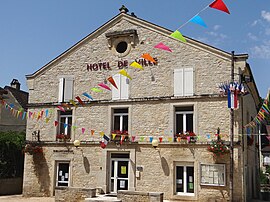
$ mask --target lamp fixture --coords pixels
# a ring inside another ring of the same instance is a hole
[[[156,149],[158,147],[159,143],[157,139],[154,139],[152,142],[152,146]]]
[[[78,148],[79,147],[81,142],[79,141],[81,140],[75,140],[73,143],[76,148]]]

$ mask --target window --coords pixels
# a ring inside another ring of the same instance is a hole
[[[194,196],[194,166],[192,165],[176,165],[175,170],[176,171],[175,176],[175,191],[177,195],[187,195]]]
[[[117,74],[113,76],[114,79],[116,84],[118,87],[118,89],[117,89],[113,87],[112,90],[112,98],[113,100],[122,99],[128,99],[129,97],[129,81],[128,83],[129,79],[128,78],[122,75],[118,74]]]
[[[206,185],[221,186],[225,186],[225,164],[201,164],[201,185]]]
[[[123,53],[127,50],[128,46],[127,42],[123,41],[122,41],[118,43],[116,47],[116,51],[119,53]]]
[[[61,102],[69,102],[72,98],[73,100],[73,78],[68,77],[66,78],[60,78],[59,81],[59,97],[58,101]]]
[[[58,113],[60,113],[59,117],[58,134],[62,134],[67,136],[68,139],[70,139],[71,135],[72,116],[72,111],[64,111],[66,112],[61,111]]]
[[[175,69],[174,72],[174,96],[192,96],[193,94],[193,68],[183,68],[181,69]]]
[[[187,132],[193,132],[193,106],[187,106],[185,107],[176,107],[175,110],[175,130],[176,134],[183,134]]]
[[[70,172],[70,167],[69,162],[57,162],[57,172],[56,185],[57,187],[62,186],[68,187],[70,183],[69,184]]]
[[[114,110],[113,113],[113,130],[116,134],[117,132],[120,133],[127,133],[128,129],[128,108],[120,108],[118,109],[112,109]]]

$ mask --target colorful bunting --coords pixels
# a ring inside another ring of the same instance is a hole
[[[91,130],[91,135],[93,136],[95,132],[95,130]]]
[[[119,71],[119,74],[123,75],[124,76],[125,76],[131,80],[132,80],[132,79],[128,73],[127,74],[126,70],[123,69]]]
[[[143,70],[145,69],[140,65],[140,64],[135,61],[134,61],[129,65],[132,67],[137,68]]]
[[[84,106],[84,104],[80,97],[78,96],[75,97],[82,106]]]
[[[118,88],[112,76],[111,76],[106,79],[109,81],[117,90]]]
[[[172,37],[177,39],[183,42],[186,42],[186,40],[181,33],[177,30],[170,35],[171,37],[172,35]]]
[[[208,27],[207,26],[203,20],[200,16],[197,15],[195,16],[189,21],[194,23],[200,25],[204,27]]]
[[[58,107],[60,111],[65,112],[65,109],[61,106],[57,106],[57,109]]]
[[[54,124],[54,126],[58,126],[59,122],[57,121],[55,121]]]
[[[156,63],[157,63],[155,59],[152,57],[151,57],[149,53],[146,53],[141,56],[141,57],[151,62]]]
[[[159,137],[159,142],[161,143],[163,139],[162,137]]]
[[[135,141],[136,136],[132,136],[132,142],[136,142]]]
[[[66,123],[64,123],[64,128],[67,128],[68,126],[68,124]]]
[[[154,48],[160,49],[163,50],[170,52],[172,52],[172,51],[169,47],[165,45],[161,42],[160,43],[154,46]]]
[[[113,141],[114,140],[117,134],[114,134],[113,132],[112,137]]]
[[[69,104],[63,103],[62,102],[61,106],[66,108],[71,109],[71,106]]]
[[[95,87],[90,89],[94,92],[103,92],[101,89],[97,88],[96,89]]]
[[[110,87],[103,83],[99,83],[98,86],[99,86],[110,91],[111,91]]]
[[[210,4],[209,7],[222,11],[227,13],[230,14],[230,13],[227,7],[223,1],[221,0],[216,0]]]
[[[86,129],[84,128],[82,128],[82,134],[84,134]]]
[[[78,107],[74,101],[72,100],[68,101],[76,108]]]
[[[88,98],[92,100],[94,99],[87,93],[85,92],[81,95],[83,95]]]

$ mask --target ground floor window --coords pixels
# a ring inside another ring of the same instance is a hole
[[[65,186],[67,187],[69,186],[70,170],[70,163],[68,162],[57,162],[57,170],[56,181],[56,185],[57,187],[61,186]]]
[[[193,196],[194,194],[194,166],[192,165],[176,165],[175,170],[175,191],[177,195],[189,195]]]
[[[225,168],[225,164],[201,164],[201,184],[204,185],[221,186],[225,186],[225,172],[226,174]]]

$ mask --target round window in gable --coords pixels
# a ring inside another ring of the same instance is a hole
[[[123,41],[122,41],[118,43],[116,47],[116,51],[121,54],[122,53],[123,53],[127,50],[128,46],[127,42]]]

